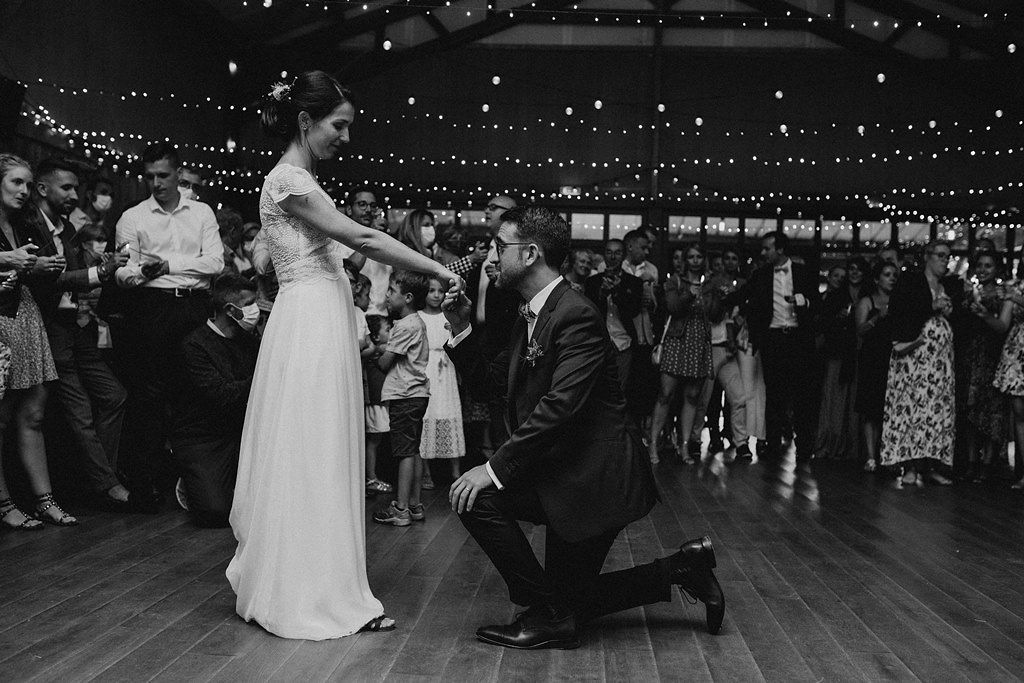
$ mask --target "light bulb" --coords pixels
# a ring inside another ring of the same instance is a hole
[[[778,99],[782,99],[783,97],[783,93],[780,89],[775,92],[775,98]]]
[[[501,80],[500,76],[496,75],[491,79],[492,84],[496,86],[500,84]]]
[[[701,117],[697,117],[694,122],[696,126],[702,126],[703,124],[703,120]]]

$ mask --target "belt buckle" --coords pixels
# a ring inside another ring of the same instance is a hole
[[[188,295],[181,292],[187,292],[189,290],[175,287],[173,291],[176,298],[184,298]]]

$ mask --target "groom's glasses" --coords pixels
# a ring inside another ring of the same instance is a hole
[[[505,242],[499,238],[495,238],[494,242],[497,255],[500,257],[506,248],[510,246],[527,245],[534,244],[531,242]]]

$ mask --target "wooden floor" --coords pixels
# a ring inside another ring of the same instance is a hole
[[[699,469],[669,464],[657,472],[664,502],[619,537],[608,560],[608,569],[649,561],[689,538],[708,532],[714,541],[728,609],[722,633],[716,637],[705,633],[702,609],[675,595],[673,601],[608,617],[591,627],[578,651],[519,652],[483,645],[472,638],[477,625],[507,620],[513,612],[500,579],[437,494],[428,497],[427,522],[402,529],[372,525],[367,528],[370,582],[400,627],[390,634],[366,634],[320,643],[278,639],[236,618],[224,570],[234,544],[228,530],[194,530],[178,510],[154,516],[119,516],[79,509],[83,523],[79,528],[0,534],[0,680],[299,680],[417,680],[476,681],[572,679],[621,681],[668,680],[1015,680],[1024,674],[1024,495],[1001,486],[964,485],[897,491],[859,471],[816,461],[810,469],[742,464],[726,467],[718,460]]]

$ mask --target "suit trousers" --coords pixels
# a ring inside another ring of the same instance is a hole
[[[190,516],[198,527],[227,527],[228,523],[237,471],[241,439],[239,433],[228,435],[174,435],[171,440],[175,462],[179,470],[185,489]]]
[[[101,356],[97,347],[98,325],[94,319],[82,328],[76,321],[76,311],[57,311],[46,323],[48,337],[59,378],[55,393],[81,458],[83,469],[91,487],[96,493],[103,493],[120,483],[117,474],[117,465],[126,405],[126,391]]]
[[[550,605],[572,611],[580,623],[611,613],[656,602],[672,600],[669,561],[664,559],[623,570],[601,573],[602,565],[620,529],[611,530],[594,537],[576,542],[565,541],[550,525],[546,527],[545,566],[541,566],[518,522],[523,521],[547,525],[547,517],[537,496],[533,491],[513,492],[488,488],[479,493],[472,510],[459,515],[462,523],[488,556],[507,584],[511,601],[520,606]]]
[[[169,462],[164,462],[168,433],[170,392],[180,385],[183,366],[181,344],[185,336],[206,321],[211,313],[209,295],[205,292],[195,292],[190,296],[178,298],[172,291],[141,287],[130,292],[126,304],[125,352],[127,356],[130,401],[128,415],[128,423],[132,441],[129,475],[133,486],[145,494],[156,485],[158,475],[170,474]]]
[[[796,441],[797,456],[810,456],[815,445],[817,409],[817,383],[813,359],[814,353],[813,339],[810,333],[800,328],[791,328],[787,330],[769,329],[763,342],[761,353],[766,394],[766,429],[769,448],[778,449],[789,426]]]

